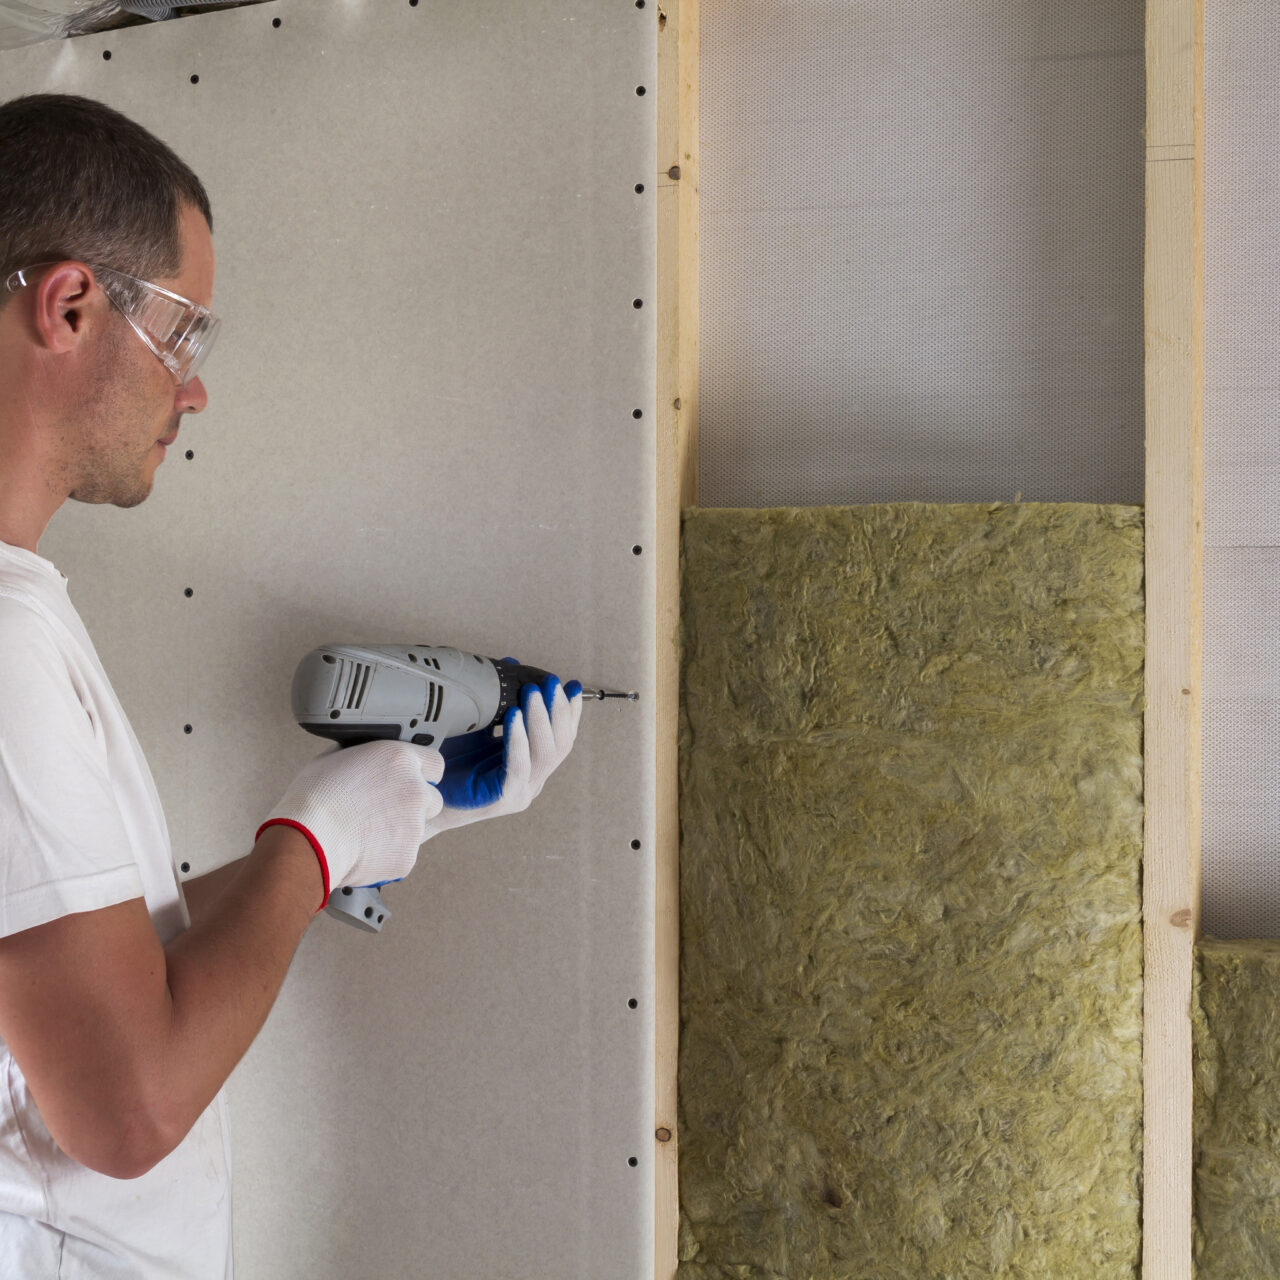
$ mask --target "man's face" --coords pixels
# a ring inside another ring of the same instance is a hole
[[[140,504],[151,492],[155,473],[176,436],[182,414],[200,412],[207,403],[207,392],[198,376],[180,389],[168,369],[137,335],[124,316],[112,307],[78,417],[83,425],[76,450],[76,481],[68,496],[80,501],[130,507]],[[184,206],[181,223],[182,269],[177,276],[151,281],[208,308],[213,297],[214,257],[211,236],[203,217],[194,207]]]

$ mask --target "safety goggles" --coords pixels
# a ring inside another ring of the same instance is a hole
[[[108,299],[119,309],[142,340],[169,370],[180,386],[185,386],[196,376],[215,340],[220,322],[208,309],[162,287],[104,266],[85,264],[90,266]],[[57,263],[46,261],[15,272],[6,281],[7,290],[15,292],[30,283],[30,274]]]

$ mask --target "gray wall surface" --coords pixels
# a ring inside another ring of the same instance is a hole
[[[702,0],[702,333],[700,499],[707,506],[755,506],[898,501],[1014,500],[1140,502],[1143,494],[1143,252],[1144,8],[1142,0],[999,0],[899,2],[895,0]]]
[[[161,135],[202,175],[214,203],[221,338],[204,374],[211,405],[185,424],[148,502],[131,512],[67,505],[40,547],[61,569],[151,760],[179,856],[201,871],[240,855],[297,767],[323,747],[291,723],[288,686],[299,657],[323,641],[445,643],[640,692],[640,702],[587,705],[577,749],[528,814],[445,834],[425,847],[414,875],[386,892],[393,919],[377,938],[322,917],[309,932],[266,1029],[232,1080],[237,1263],[246,1280],[429,1276],[436,1280],[627,1280],[652,1274],[653,618],[655,307],[655,242],[655,94],[656,8],[591,0],[415,6],[395,0],[281,0],[0,54],[0,92],[74,91],[111,103]]]

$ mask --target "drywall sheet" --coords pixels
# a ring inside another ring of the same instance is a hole
[[[1205,8],[1205,558],[1203,740],[1203,932],[1225,938],[1280,937],[1280,684],[1280,597],[1280,444],[1275,427],[1280,408],[1280,328],[1275,303],[1280,284],[1280,261],[1273,234],[1280,211],[1280,168],[1273,143],[1280,128],[1280,94],[1275,79],[1280,43],[1274,7],[1259,0],[1208,3]]]
[[[1195,1064],[1195,1258],[1199,1280],[1236,1280],[1280,1274],[1280,1041],[1276,994],[1280,981],[1280,942],[1206,940],[1197,947],[1193,1012]]]
[[[837,509],[689,511],[684,526],[684,683],[682,735],[681,1279],[918,1280],[922,1277],[1133,1276],[1138,1265],[1142,1030],[1140,940],[1143,516],[1133,506],[908,504]]]
[[[324,641],[436,642],[525,661],[641,694],[638,703],[588,705],[576,751],[527,815],[464,829],[426,845],[414,876],[386,893],[393,918],[377,939],[323,917],[309,931],[267,1029],[232,1080],[238,1270],[246,1277],[631,1280],[652,1275],[652,753],[654,412],[655,145],[656,9],[586,0],[413,5],[395,0],[281,0],[10,53],[0,58],[3,91],[73,91],[106,100],[158,132],[203,176],[214,203],[221,338],[207,368],[208,410],[185,423],[149,501],[132,512],[72,507],[59,514],[41,549],[62,568],[153,763],[178,854],[198,870],[240,854],[297,767],[323,747],[291,723],[288,688],[298,659]]]
[[[810,505],[843,502],[1036,500],[1140,503],[1143,497],[1144,1],[914,0],[701,0],[701,303],[700,502],[718,506]]]

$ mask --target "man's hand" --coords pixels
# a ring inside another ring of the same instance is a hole
[[[436,788],[445,766],[439,751],[398,741],[379,741],[333,751],[317,757],[302,769],[257,834],[277,824],[298,830],[307,838],[318,860],[324,881],[322,908],[331,890],[344,886],[380,884],[404,878],[414,866],[420,846],[436,831],[433,822],[445,802]]]
[[[525,810],[541,791],[550,774],[567,758],[575,740],[582,708],[582,687],[576,680],[563,688],[556,676],[548,676],[540,685],[528,684],[521,690],[519,707],[510,707],[504,719],[502,738],[495,738],[488,729],[442,743],[445,770],[438,786],[444,801],[443,811],[430,823],[433,833]]]

